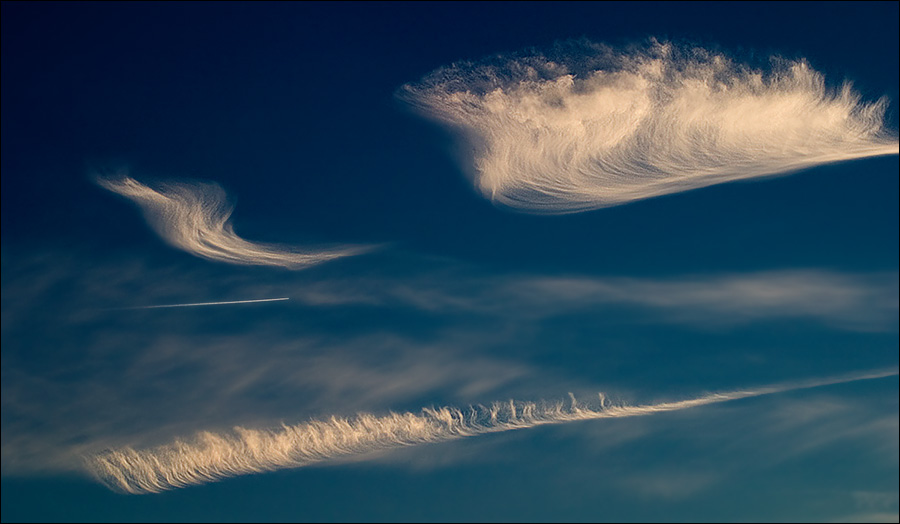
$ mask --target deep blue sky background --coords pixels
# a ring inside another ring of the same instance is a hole
[[[127,166],[136,177],[201,179],[219,182],[236,200],[235,229],[245,239],[289,243],[391,243],[387,252],[321,266],[296,275],[300,286],[330,279],[428,274],[432,265],[484,281],[525,274],[661,278],[799,269],[854,274],[896,274],[898,267],[898,168],[896,155],[827,166],[780,178],[717,186],[587,213],[546,218],[497,208],[475,191],[456,163],[451,135],[412,113],[393,97],[397,88],[443,65],[580,37],[611,44],[637,43],[651,36],[712,46],[752,61],[774,54],[807,59],[835,87],[848,78],[867,100],[889,97],[888,127],[898,127],[898,2],[354,3],[2,3],[2,207],[4,317],[21,292],[57,264],[77,273],[136,264],[135,289],[193,280],[197,291],[175,297],[187,301],[228,300],[232,282],[281,282],[292,275],[266,269],[228,268],[165,247],[132,206],[91,183],[91,172]],[[62,474],[3,476],[2,520],[719,520],[829,520],[859,513],[897,513],[897,453],[878,454],[897,438],[897,379],[883,381],[773,397],[645,420],[585,423],[418,448],[397,459],[286,471],[240,478],[154,496],[121,496],[87,480]],[[612,385],[626,398],[649,400],[897,364],[896,314],[888,329],[843,329],[807,319],[698,327],[669,321],[625,322],[617,311],[560,314],[537,326],[457,312],[446,317],[396,307],[341,310],[294,305],[286,308],[126,316],[80,328],[57,328],[34,316],[4,329],[4,387],[16,368],[37,374],[47,362],[83,362],[65,351],[114,335],[166,332],[194,340],[276,331],[290,337],[389,334],[432,345],[461,325],[472,338],[494,332],[479,352],[546,372],[539,385],[522,378],[509,393],[562,396],[573,387]],[[815,404],[846,419],[812,418],[809,426],[754,434],[756,423],[780,408]],[[368,409],[416,409],[426,403],[495,401],[494,393],[468,398],[439,390],[385,405],[350,403]],[[289,419],[330,414],[327,407],[292,410],[277,390],[278,403],[264,416]],[[882,428],[883,440],[857,435],[831,441],[802,434],[834,435],[846,426]],[[67,384],[101,372],[90,362],[51,376]],[[764,450],[789,446],[784,441],[828,442],[776,460]],[[112,306],[60,286],[61,302]],[[664,474],[684,492],[646,489]],[[606,448],[620,435],[638,435]],[[4,417],[4,445],[12,432]]]

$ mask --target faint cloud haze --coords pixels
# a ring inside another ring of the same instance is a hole
[[[582,307],[612,304],[646,308],[657,311],[671,322],[708,326],[739,324],[778,318],[812,318],[841,329],[858,330],[882,330],[896,324],[898,310],[897,273],[852,274],[815,270],[782,270],[726,275],[689,276],[670,279],[598,278],[539,278],[525,279],[511,287],[510,293],[521,297],[524,302],[554,304],[560,307]]]
[[[827,89],[824,77],[803,60],[771,59],[771,70],[757,70],[716,51],[653,41],[647,47],[619,50],[585,41],[560,43],[548,52],[493,57],[479,62],[460,62],[434,71],[419,82],[402,86],[397,95],[428,117],[451,127],[466,140],[465,159],[479,191],[494,202],[533,213],[568,213],[607,207],[731,181],[786,173],[818,165],[873,156],[898,154],[898,138],[885,130],[884,117],[887,99],[864,103],[848,82],[836,90]]]
[[[450,279],[440,277],[440,273],[412,275],[406,278],[324,279],[291,288],[295,301],[316,306],[337,307],[355,304],[373,306],[403,306],[437,314],[486,314],[514,318],[544,318],[578,310],[620,309],[643,310],[653,315],[653,320],[698,327],[719,327],[782,319],[811,319],[842,330],[861,331],[895,330],[900,303],[897,272],[849,273],[811,269],[793,269],[740,273],[678,276],[667,278],[604,277],[583,275],[557,276],[535,275],[497,276],[457,273]]]
[[[416,256],[373,271],[361,258],[331,276],[317,272],[255,271],[185,259],[174,265],[125,256],[102,261],[63,252],[23,253],[3,251],[2,335],[4,347],[18,350],[3,352],[3,472],[73,471],[80,455],[127,446],[146,448],[201,429],[266,426],[288,414],[295,420],[394,409],[407,410],[439,400],[440,404],[465,405],[487,398],[541,398],[562,391],[592,391],[614,379],[617,372],[584,372],[577,367],[536,365],[533,357],[556,351],[545,337],[560,335],[554,320],[574,314],[589,315],[591,324],[603,328],[662,321],[689,328],[726,327],[798,319],[824,323],[827,328],[854,331],[895,331],[897,326],[897,273],[860,274],[807,270],[677,277],[666,279],[583,276],[499,275],[446,261],[429,265]],[[287,297],[269,305],[230,307],[146,307],[150,305],[245,302],[237,297]],[[621,352],[605,346],[602,339],[587,339],[598,355],[613,362]],[[353,277],[355,264],[366,265],[368,272]],[[80,380],[67,379],[77,369]],[[884,365],[876,359],[868,367]]]

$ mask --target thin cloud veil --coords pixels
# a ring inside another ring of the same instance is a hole
[[[620,50],[584,41],[559,44],[549,52],[496,57],[480,62],[461,62],[434,71],[419,82],[402,86],[397,95],[424,115],[452,128],[466,141],[465,156],[478,190],[496,203],[532,213],[568,213],[613,206],[730,181],[781,174],[833,162],[898,153],[897,137],[885,130],[884,117],[887,99],[864,103],[848,82],[835,91],[826,87],[824,77],[803,60],[772,59],[770,70],[764,71],[745,66],[718,52],[654,41],[648,47]]]

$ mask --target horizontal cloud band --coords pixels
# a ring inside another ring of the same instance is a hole
[[[823,76],[803,61],[772,59],[772,70],[765,72],[740,64],[719,53],[655,42],[645,49],[617,50],[584,41],[559,45],[547,54],[500,56],[478,63],[462,62],[434,71],[420,82],[402,86],[397,95],[424,114],[460,132],[469,145],[465,153],[479,190],[495,202],[530,212],[565,213],[607,207],[730,181],[785,173],[827,163],[898,153],[897,138],[884,130],[885,99],[865,104],[847,82],[835,93],[826,88]]]
[[[211,183],[169,183],[154,189],[127,176],[115,178],[98,178],[98,182],[102,187],[128,198],[140,206],[150,226],[169,244],[201,258],[242,265],[278,266],[290,269],[301,269],[334,259],[360,254],[372,248],[362,246],[344,246],[328,249],[292,248],[271,244],[249,242],[236,235],[230,222],[230,217],[233,210],[224,191],[219,185]]]
[[[109,451],[87,458],[87,466],[97,479],[112,489],[132,494],[151,493],[213,481],[232,476],[302,466],[334,458],[417,444],[446,441],[465,437],[544,425],[586,420],[640,416],[801,389],[897,375],[897,369],[713,394],[686,400],[638,406],[611,405],[601,393],[599,407],[580,406],[572,395],[571,403],[521,402],[512,401],[462,409],[448,407],[423,409],[421,413],[394,413],[384,416],[360,414],[352,418],[333,418],[270,430],[235,428],[233,434],[200,433],[193,441],[181,441],[145,450],[126,448]]]

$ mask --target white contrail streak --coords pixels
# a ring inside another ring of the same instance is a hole
[[[824,77],[803,60],[771,59],[771,70],[762,71],[737,63],[720,53],[656,42],[644,49],[619,50],[583,41],[558,45],[547,53],[495,57],[478,63],[462,62],[434,71],[418,83],[402,86],[397,95],[428,117],[450,126],[466,140],[465,163],[479,190],[494,202],[535,213],[567,213],[607,207],[730,181],[786,173],[822,164],[873,156],[899,154],[897,137],[883,128],[887,99],[864,103],[847,82],[837,91],[826,88]]]
[[[121,309],[145,309],[168,308],[189,307],[212,306],[222,305],[243,304],[268,302],[283,301],[291,300],[289,297],[284,297],[280,298],[261,299],[251,300],[229,301],[216,302],[196,303],[160,305],[140,306],[124,308],[118,308]]]
[[[382,416],[359,414],[351,418],[335,417],[272,430],[235,427],[234,433],[222,434],[203,432],[190,441],[180,440],[150,449],[136,450],[129,447],[107,451],[88,458],[85,464],[98,480],[114,490],[133,494],[150,493],[213,481],[232,476],[302,466],[338,457],[419,444],[445,441],[483,434],[584,420],[640,416],[680,410],[711,404],[795,390],[897,375],[898,371],[894,369],[769,386],[755,389],[711,394],[688,400],[636,406],[612,405],[602,393],[595,408],[579,404],[573,395],[570,403],[527,402],[509,401],[462,409],[450,407],[425,408],[419,413],[392,413]]]
[[[140,206],[146,219],[152,228],[169,244],[201,258],[242,265],[278,266],[290,269],[301,269],[334,259],[360,254],[373,249],[367,246],[342,246],[328,249],[292,248],[271,244],[250,242],[241,238],[234,233],[230,220],[232,208],[223,189],[219,185],[211,183],[172,183],[160,185],[156,190],[127,176],[97,179],[98,184],[107,189],[130,199]]]

